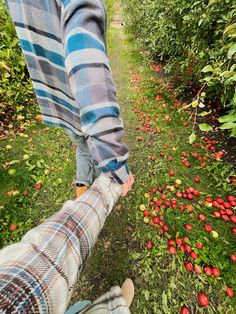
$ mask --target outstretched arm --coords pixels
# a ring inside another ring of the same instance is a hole
[[[82,270],[85,261],[90,252],[105,221],[121,192],[120,186],[113,183],[105,177],[100,176],[86,193],[76,201],[68,201],[60,211],[42,224],[28,232],[19,243],[10,245],[0,251],[0,313],[55,313],[59,314],[64,313],[67,307],[75,284]]]

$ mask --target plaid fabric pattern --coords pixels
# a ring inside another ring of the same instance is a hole
[[[7,0],[8,9],[13,20],[26,61],[40,108],[43,115],[43,119],[46,124],[68,128],[77,134],[84,133],[87,139],[92,158],[98,165],[102,172],[110,174],[121,184],[127,180],[129,172],[127,165],[128,152],[127,147],[122,141],[123,131],[123,123],[120,117],[120,108],[116,101],[116,91],[106,51],[106,12],[103,0],[36,0]]]
[[[44,223],[33,229],[25,235],[20,243],[10,245],[0,251],[0,313],[18,313],[43,313],[52,313],[59,314],[64,313],[67,307],[75,284],[82,270],[84,262],[88,256],[107,217],[111,210],[109,206],[105,201],[99,188],[94,184],[85,194],[74,202],[70,201],[66,202],[61,211],[56,214]],[[94,303],[85,313],[130,313],[120,292],[119,288],[115,288]]]

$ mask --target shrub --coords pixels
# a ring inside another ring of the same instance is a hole
[[[206,0],[202,1],[194,0],[168,0],[164,1],[158,0],[135,0],[123,1],[125,8],[127,27],[134,35],[148,52],[150,58],[156,60],[158,59],[166,63],[165,71],[173,82],[179,93],[190,92],[196,95],[197,91],[204,85],[204,89],[207,93],[208,100],[219,100],[224,107],[232,114],[236,114],[236,95],[235,88],[236,72],[235,68],[236,36],[236,7],[233,0]],[[231,135],[236,135],[234,131]]]
[[[1,30],[0,35],[0,94],[1,101],[0,106],[0,111],[1,129],[4,129],[12,123],[17,125],[26,118],[28,114],[32,109],[32,105],[34,102],[32,86],[29,77],[23,56],[16,36],[14,27],[11,21],[4,5],[0,2],[0,26]]]

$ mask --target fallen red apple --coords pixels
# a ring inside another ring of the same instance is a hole
[[[224,201],[223,198],[217,198],[216,201],[218,204],[223,204]]]
[[[191,231],[192,230],[192,226],[189,224],[185,224],[185,226],[184,226],[186,230]]]
[[[198,254],[196,252],[192,251],[190,254],[190,255],[193,259],[197,259],[198,258]]]
[[[185,306],[185,305],[181,307],[180,314],[191,314],[191,313],[187,306]]]
[[[185,247],[182,245],[180,245],[179,248],[180,251],[185,252]]]
[[[204,221],[206,218],[207,217],[203,214],[199,214],[198,216],[199,220]]]
[[[41,189],[42,188],[42,184],[40,183],[36,183],[35,186],[36,189]]]
[[[213,214],[216,218],[219,218],[221,216],[219,212],[218,211],[214,211]]]
[[[204,229],[208,232],[212,231],[213,230],[212,226],[211,226],[207,224],[205,224]]]
[[[170,176],[174,176],[175,172],[174,174],[174,171],[171,170],[169,173]]]
[[[17,227],[17,225],[13,223],[12,222],[9,226],[9,230],[11,231],[15,231]]]
[[[227,195],[227,200],[230,202],[235,201],[235,197],[230,195],[228,197]]]
[[[236,224],[236,215],[231,215],[230,218],[231,221]]]
[[[199,249],[202,249],[203,248],[203,244],[201,243],[196,243],[196,247]]]
[[[201,273],[202,271],[202,267],[198,265],[194,265],[194,268],[193,268],[196,273]]]
[[[184,266],[185,264],[185,269],[188,271],[192,271],[193,270],[193,266],[191,262],[189,261],[185,261]]]
[[[169,227],[166,225],[163,226],[163,231],[166,232],[170,231],[169,230]]]
[[[153,243],[151,241],[147,241],[146,243],[146,247],[149,251],[150,250],[153,248]]]
[[[166,195],[165,194],[161,194],[161,198],[162,200],[166,200]]]
[[[185,247],[185,251],[189,253],[191,253],[192,250],[190,245],[188,244],[186,244]]]
[[[205,271],[206,275],[211,276],[212,274],[212,270],[210,266],[205,266],[204,269],[204,273]]]
[[[226,289],[226,293],[227,293],[229,297],[233,297],[234,296],[234,292],[232,288],[231,287],[227,287]]]
[[[236,263],[236,254],[230,254],[230,258],[232,262]]]
[[[205,307],[209,305],[209,301],[208,298],[204,293],[200,292],[198,295],[198,301],[200,305],[201,306]]]
[[[169,246],[174,246],[175,245],[175,241],[172,237],[172,239],[169,239],[168,242]]]
[[[219,269],[215,267],[212,268],[212,273],[214,277],[220,277],[221,273]]]
[[[175,242],[176,242],[176,244],[180,246],[181,244],[182,246],[183,242],[182,238],[177,238]]]
[[[160,218],[158,217],[153,217],[153,219],[152,219],[154,224],[158,224],[160,220]]]
[[[169,253],[174,254],[176,253],[176,248],[173,246],[169,246],[168,249]]]

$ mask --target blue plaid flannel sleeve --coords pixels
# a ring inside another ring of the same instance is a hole
[[[106,11],[103,0],[66,0],[62,1],[61,22],[64,41],[65,57],[65,64],[69,79],[70,86],[72,93],[80,107],[81,129],[84,134],[87,135],[87,141],[93,160],[101,170],[102,172],[111,176],[120,184],[124,183],[127,179],[129,174],[129,169],[127,165],[128,151],[126,144],[122,140],[124,131],[123,126],[123,122],[120,116],[120,108],[116,99],[116,91],[109,62],[106,51]]]

